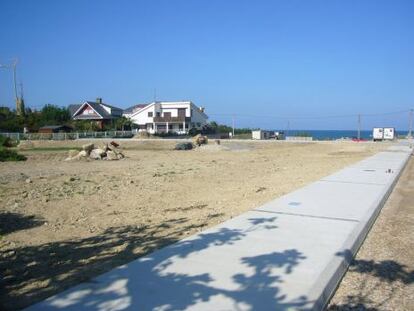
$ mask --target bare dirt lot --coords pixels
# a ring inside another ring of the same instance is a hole
[[[64,162],[68,152],[62,148],[80,146],[87,141],[34,143],[35,149],[23,151],[29,158],[26,162],[0,163],[0,252],[0,270],[2,274],[0,300],[2,309],[13,310],[22,308],[142,255],[221,222],[329,174],[387,147],[383,144],[344,142],[318,143],[246,142],[223,142],[220,146],[212,145],[189,151],[173,151],[174,141],[123,141],[118,141],[124,149],[127,158],[117,161],[86,161]]]

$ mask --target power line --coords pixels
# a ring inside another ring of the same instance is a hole
[[[315,116],[287,116],[265,115],[242,114],[217,114],[211,113],[208,115],[215,116],[231,117],[258,118],[262,118],[283,119],[287,120],[298,119],[330,119],[339,118],[372,117],[379,116],[394,115],[401,114],[411,112],[408,108],[407,110],[396,111],[390,112],[366,114],[351,114],[337,115]]]

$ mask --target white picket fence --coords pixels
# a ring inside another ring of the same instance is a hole
[[[61,133],[0,133],[0,135],[4,136],[9,137],[14,140],[73,140],[77,139],[98,138],[129,138],[133,137],[136,133],[136,131],[106,131],[104,132],[83,132]]]
[[[313,137],[301,136],[286,136],[285,140],[288,141],[313,141]]]

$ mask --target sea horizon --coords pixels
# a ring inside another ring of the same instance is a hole
[[[283,131],[286,136],[295,136],[301,133],[305,133],[317,140],[332,140],[344,138],[358,138],[358,130],[322,130],[300,129],[296,129],[284,130],[278,129],[273,131]],[[372,130],[360,130],[360,139],[372,139]],[[400,130],[396,129],[395,134],[396,132],[396,137],[401,136],[406,136],[409,132],[406,130]]]

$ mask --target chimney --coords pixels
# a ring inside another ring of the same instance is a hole
[[[101,104],[102,104],[102,98],[98,97],[97,99],[96,97],[96,103]]]

